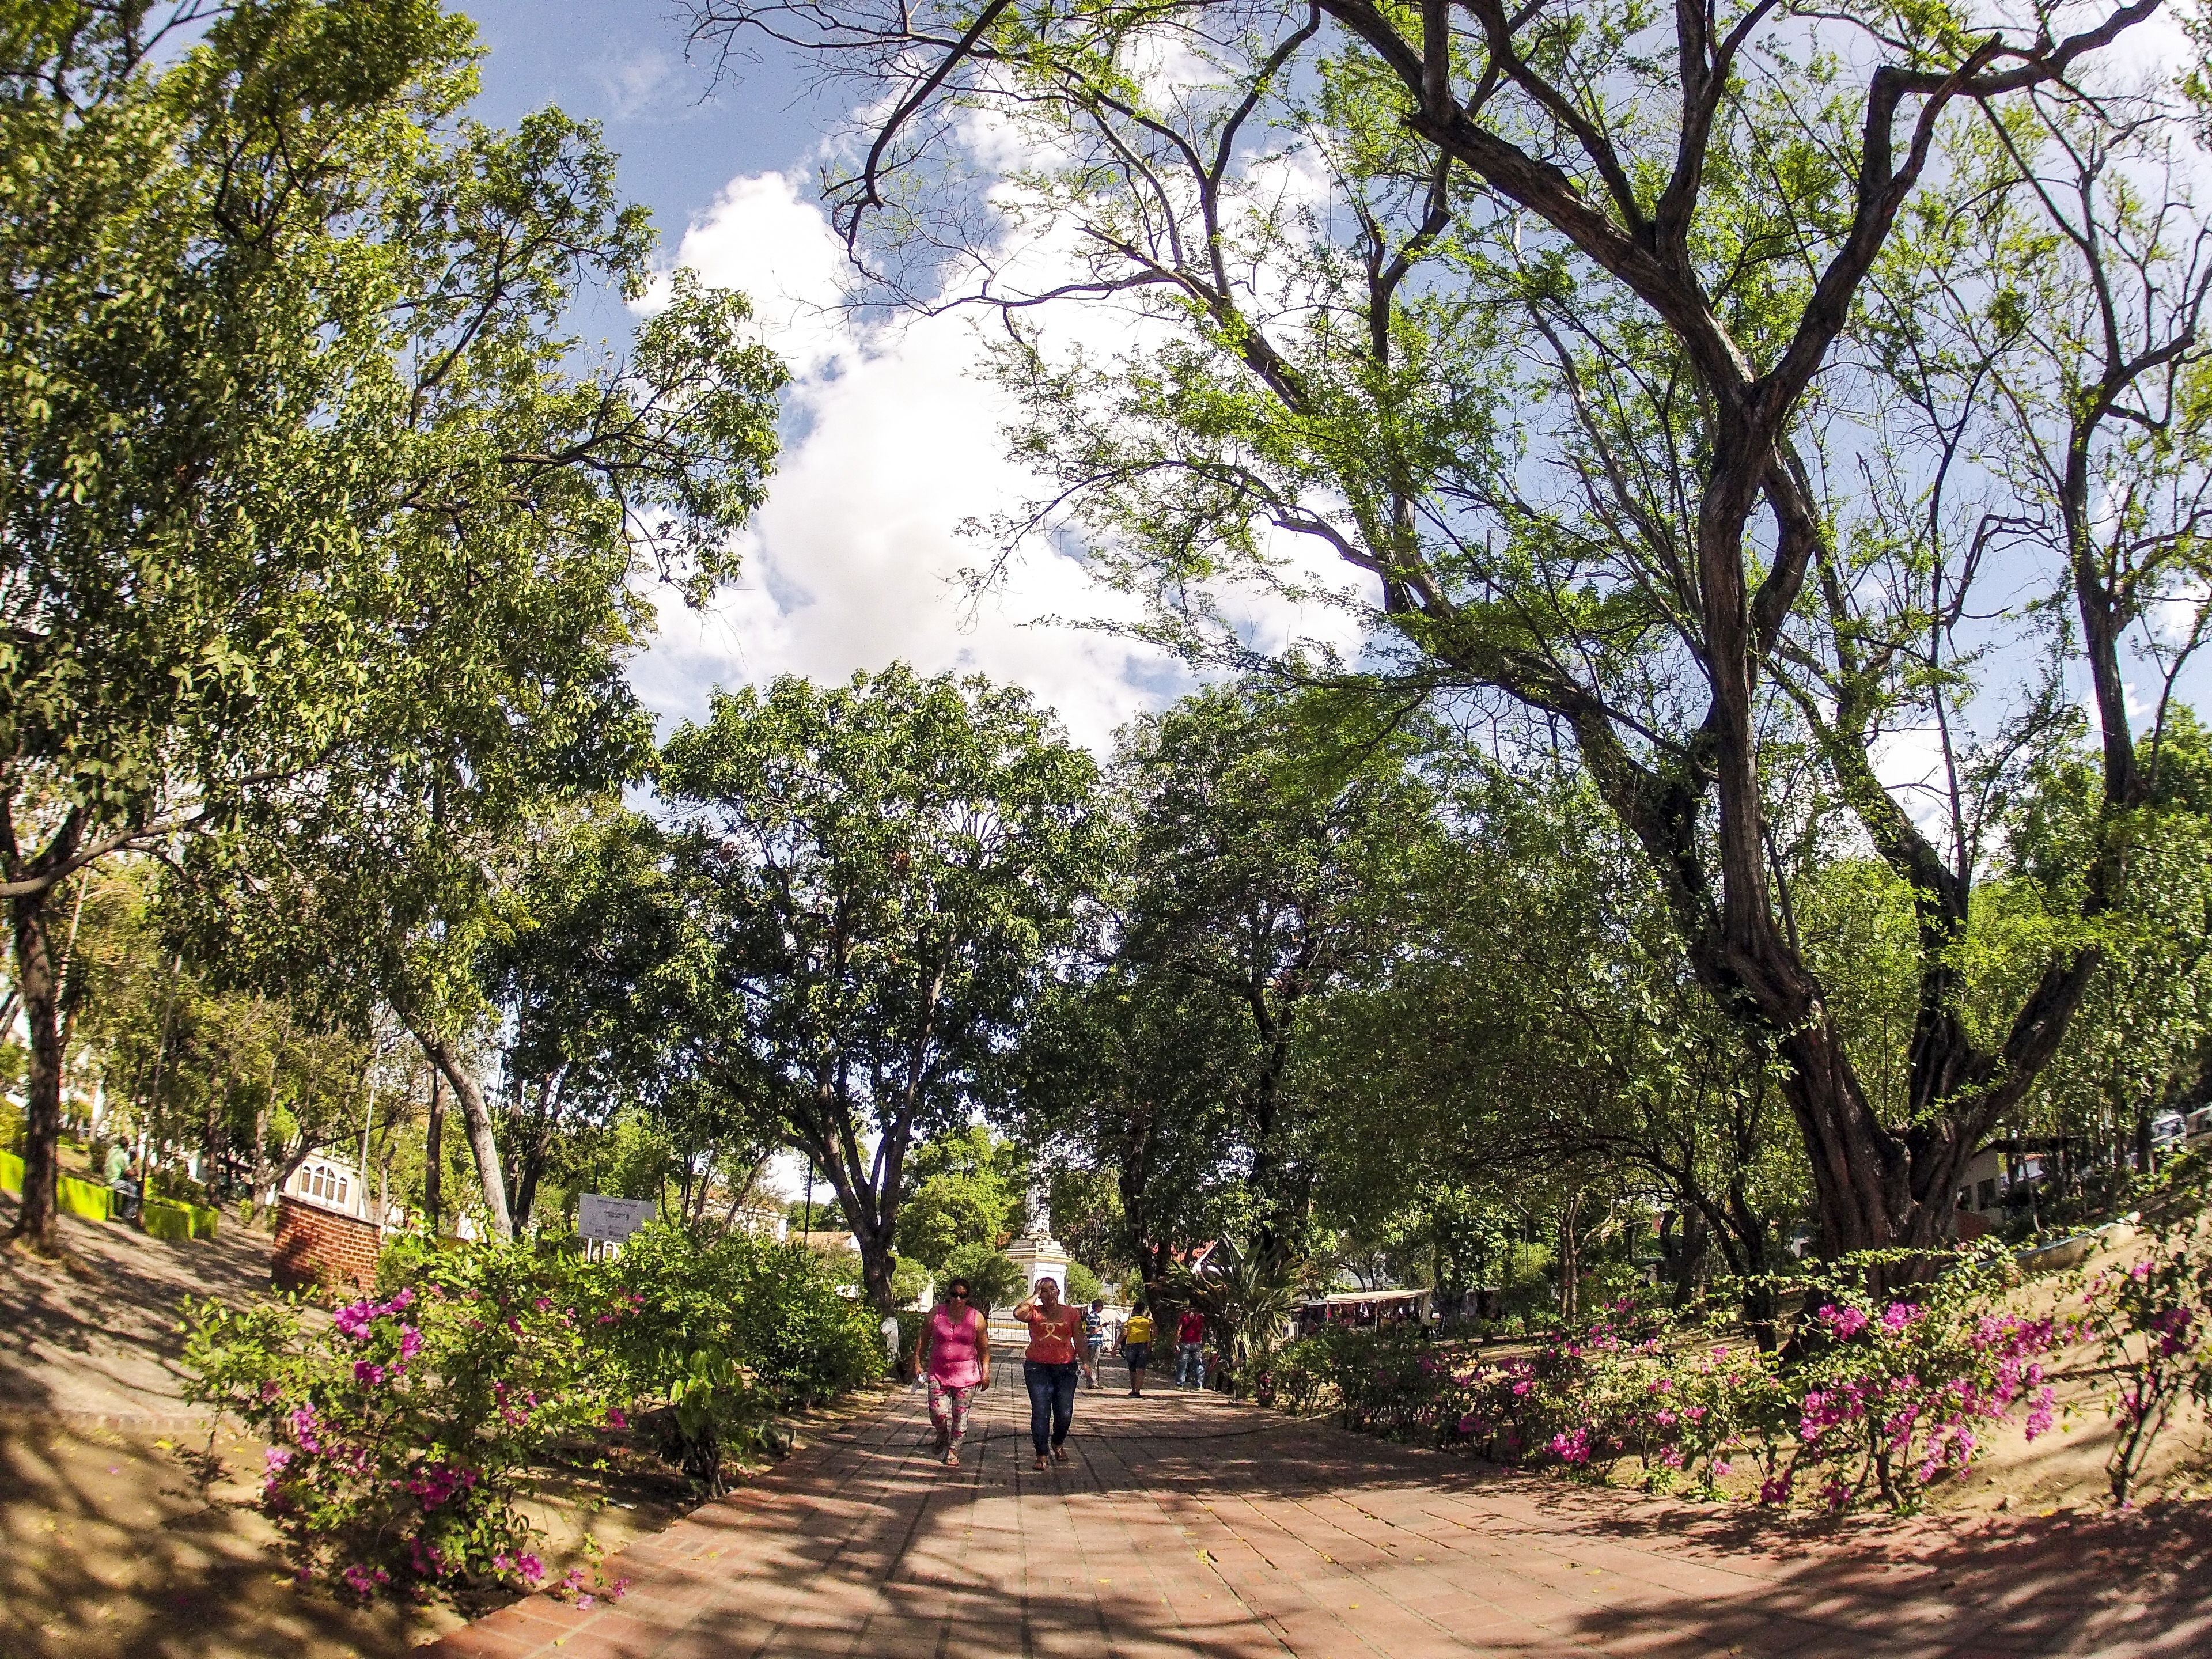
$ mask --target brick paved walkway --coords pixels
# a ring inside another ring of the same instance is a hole
[[[534,1597],[444,1639],[440,1652],[487,1659],[841,1656],[860,1659],[994,1659],[997,1656],[1336,1656],[1408,1659],[1447,1655],[1792,1656],[1794,1659],[1971,1659],[1985,1655],[2212,1655],[2212,1524],[2195,1508],[2119,1517],[1860,1526],[1783,1534],[1741,1512],[1703,1510],[1481,1470],[1455,1458],[1398,1449],[1197,1395],[1080,1395],[1067,1469],[1031,1473],[1025,1419],[1007,1364],[972,1426],[964,1468],[947,1472],[929,1459],[921,1396],[908,1395],[611,1564],[635,1582],[622,1602],[582,1610]]]

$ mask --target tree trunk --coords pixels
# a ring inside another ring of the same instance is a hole
[[[445,1114],[442,1072],[434,1065],[431,1067],[430,1094],[426,1135],[426,1164],[424,1189],[424,1207],[430,1237],[434,1239],[440,1236],[442,1212],[442,1165]]]
[[[249,1219],[258,1224],[267,1206],[264,1198],[267,1169],[266,1147],[270,1118],[270,1103],[266,1099],[256,1109],[249,1182]]]
[[[269,1182],[268,1132],[274,1109],[283,1048],[289,1041],[290,1021],[289,1003],[287,998],[280,1034],[271,1046],[267,1085],[262,1103],[257,1111],[252,1161],[251,1220],[258,1225],[266,1210],[275,1203],[275,1187]]]
[[[218,1187],[219,1173],[227,1149],[227,1124],[229,1103],[227,1085],[221,1089],[210,1085],[202,1126],[203,1183],[211,1201],[220,1203]]]
[[[493,1235],[501,1240],[512,1240],[514,1229],[491,1115],[481,1091],[463,1066],[450,1042],[442,1036],[416,1030],[414,1034],[427,1056],[441,1073],[460,1105],[466,1134],[473,1154]]]
[[[52,962],[46,904],[49,889],[10,899],[17,982],[29,1040],[25,1088],[25,1171],[18,1218],[11,1236],[45,1254],[57,1250],[57,1190],[60,1116],[60,1043],[58,1018],[58,988]]]
[[[1577,1193],[1562,1211],[1559,1231],[1559,1311],[1563,1322],[1571,1325],[1578,1312],[1578,1251],[1576,1225],[1583,1195]]]
[[[1693,1204],[1669,1212],[1662,1218],[1661,1255],[1673,1285],[1671,1305],[1677,1310],[1686,1309],[1695,1297],[1698,1278],[1711,1242],[1711,1230],[1702,1211]],[[1670,1236],[1674,1223],[1680,1224],[1679,1237]]]
[[[867,1301],[882,1316],[895,1316],[896,1306],[892,1281],[895,1260],[887,1238],[877,1239],[864,1234],[856,1234],[860,1244],[864,1290]]]

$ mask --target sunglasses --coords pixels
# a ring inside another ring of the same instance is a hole
[[[965,1299],[969,1295],[969,1291],[959,1290],[953,1290],[948,1293],[953,1298]]]

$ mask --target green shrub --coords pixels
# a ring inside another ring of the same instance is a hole
[[[719,1348],[744,1368],[778,1407],[813,1404],[884,1374],[882,1343],[875,1316],[866,1304],[841,1295],[818,1253],[799,1245],[778,1244],[738,1232],[699,1243],[678,1228],[653,1225],[635,1235],[610,1267],[615,1285],[638,1297],[638,1319],[627,1329],[632,1339]]]
[[[457,1269],[377,1301],[365,1299],[338,1307],[327,1327],[308,1322],[301,1301],[265,1302],[240,1311],[213,1299],[185,1304],[189,1401],[213,1405],[269,1439],[261,1507],[279,1526],[303,1580],[332,1577],[364,1597],[388,1586],[422,1589],[493,1583],[530,1589],[543,1577],[535,1527],[520,1504],[527,1473],[555,1444],[623,1421],[610,1395],[625,1378],[608,1364],[605,1332],[627,1312],[571,1262],[524,1245],[483,1245],[441,1266]]]
[[[210,1202],[210,1194],[204,1185],[191,1179],[179,1169],[160,1168],[152,1171],[145,1182],[145,1194],[149,1199],[158,1198],[198,1207],[208,1207]]]
[[[775,1410],[825,1400],[884,1373],[884,1358],[876,1320],[866,1304],[839,1292],[835,1265],[805,1245],[776,1244],[739,1232],[702,1240],[676,1227],[653,1224],[634,1236],[606,1271],[611,1284],[635,1310],[621,1328],[617,1358],[628,1375],[632,1398],[650,1407],[661,1450],[708,1493],[720,1491],[722,1454],[734,1445],[766,1445]]]
[[[915,1351],[923,1328],[932,1310],[928,1309],[902,1309],[897,1311],[900,1332],[901,1374],[903,1375],[903,1362],[911,1357]]]
[[[766,1444],[775,1409],[830,1396],[883,1372],[882,1352],[872,1315],[837,1291],[814,1252],[736,1236],[703,1242],[658,1225],[636,1235],[614,1262],[586,1262],[570,1243],[437,1243],[413,1234],[392,1240],[379,1260],[379,1297],[340,1306],[328,1328],[316,1328],[296,1301],[265,1303],[240,1312],[212,1301],[186,1304],[188,1398],[213,1405],[265,1435],[271,1443],[263,1504],[307,1576],[335,1576],[358,1594],[490,1583],[528,1588],[542,1576],[535,1528],[520,1505],[530,1471],[560,1450],[567,1462],[592,1462],[599,1435],[630,1429],[632,1414],[705,1490],[720,1490],[722,1453],[747,1435]]]

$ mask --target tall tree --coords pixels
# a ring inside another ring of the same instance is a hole
[[[1352,585],[1340,595],[1405,685],[1467,688],[1507,728],[1563,732],[1662,885],[1686,963],[1723,1015],[1778,1055],[1831,1249],[1933,1245],[1948,1237],[1963,1164],[2050,1060],[2103,956],[2092,925],[2118,902],[2159,750],[2126,705],[2130,656],[2169,688],[2204,633],[2197,580],[2212,434],[2194,363],[2212,264],[2172,148],[2187,109],[2172,97],[2087,95],[2110,47],[2159,3],[2014,11],[1969,0],[1914,8],[1736,3],[1376,6],[1370,0],[1069,9],[1006,0],[907,5],[690,0],[696,38],[727,43],[751,26],[808,42],[871,77],[872,138],[837,191],[840,223],[905,292],[932,298],[979,269],[1012,322],[1003,373],[1028,404],[1020,446],[1054,493],[1018,531],[1076,521],[1105,574],[1156,599],[1156,631],[1197,653],[1251,655],[1212,597],[1223,579],[1330,597],[1286,542],[1337,562]],[[1881,1110],[1794,931],[1773,851],[1790,788],[1820,793],[1914,895],[1916,1014],[1899,1110]],[[2102,764],[2098,813],[2040,965],[1994,1026],[1967,1018],[1959,986],[1994,815],[2078,680],[2087,683]],[[1147,319],[1156,331],[1106,354],[1052,349],[1030,307],[1047,295],[1095,298]],[[954,179],[964,162],[1027,227],[1053,226],[1078,263],[1033,283]],[[1036,143],[1009,179],[956,147],[978,107]],[[1926,779],[1883,773],[1884,747],[1910,732],[1935,750]],[[2027,674],[1990,665],[2044,652],[2051,695],[2006,705]]]
[[[1188,981],[1126,961],[1110,960],[1054,988],[1025,1028],[1014,1069],[1013,1096],[1023,1103],[1018,1127],[1041,1155],[1062,1158],[1113,1183],[1114,1255],[1129,1262],[1145,1284],[1161,1283],[1174,1261],[1241,1220],[1239,1137],[1232,1103],[1249,1054],[1249,1017],[1224,996],[1196,993]]]
[[[729,569],[725,536],[756,503],[774,447],[775,360],[744,338],[743,301],[682,281],[624,361],[589,365],[561,324],[579,287],[603,282],[641,295],[652,237],[641,210],[620,206],[597,131],[548,110],[503,134],[461,114],[474,86],[471,27],[428,0],[56,0],[12,11],[0,82],[0,325],[9,369],[0,379],[0,876],[31,1036],[24,1237],[50,1242],[59,1064],[49,908],[58,884],[89,862],[129,848],[157,849],[216,892],[298,933],[285,909],[301,887],[376,886],[434,915],[428,875],[455,871],[439,839],[497,835],[546,794],[607,787],[648,753],[649,732],[618,673],[651,614],[632,584],[666,578],[696,598]],[[505,1214],[488,1110],[465,1069],[447,1065],[495,1218]],[[389,932],[356,905],[345,927],[295,958],[313,963]],[[450,1057],[453,1031],[422,1033]]]
[[[674,1083],[664,1072],[663,1027],[651,990],[652,978],[673,946],[672,908],[664,838],[650,820],[610,802],[594,802],[536,824],[519,851],[518,867],[500,908],[501,927],[484,940],[471,973],[501,1033],[503,1164],[512,1216],[519,1222],[530,1215],[556,1137],[575,1122],[610,1121],[617,1110]]]
[[[898,1255],[939,1273],[953,1251],[969,1244],[1002,1249],[1020,1225],[1031,1224],[1023,1213],[1029,1165],[1018,1149],[979,1124],[939,1135],[915,1147],[907,1168],[908,1190],[902,1204],[895,1234]]]
[[[799,1147],[830,1180],[860,1249],[869,1299],[890,1311],[894,1244],[909,1152],[918,1139],[968,1121],[1056,957],[1075,937],[1082,900],[1099,881],[1106,842],[1093,763],[1018,690],[948,676],[926,679],[900,665],[834,689],[784,677],[765,691],[717,695],[708,722],[679,729],[664,748],[659,787],[690,826],[689,871],[704,939],[697,957],[701,1065],[730,1077],[736,1089],[765,1088]]]
[[[1264,1278],[1279,1279],[1301,1246],[1318,1158],[1326,1153],[1307,1133],[1313,1102],[1297,1076],[1310,1012],[1333,992],[1377,972],[1404,941],[1407,898],[1433,837],[1435,797],[1411,767],[1412,746],[1400,732],[1364,731],[1350,741],[1316,703],[1255,682],[1209,688],[1133,727],[1119,771],[1133,797],[1132,873],[1119,956],[1126,965],[1160,974],[1179,1000],[1221,1001],[1239,1051],[1224,1066],[1231,1141],[1244,1194],[1247,1249]]]

